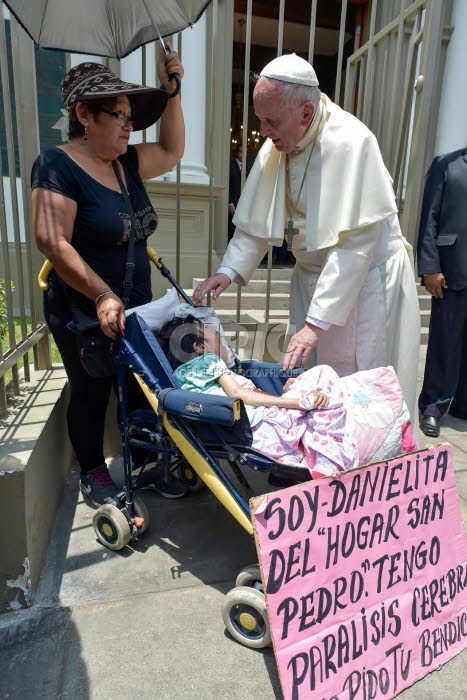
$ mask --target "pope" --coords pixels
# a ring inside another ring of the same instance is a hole
[[[411,247],[401,233],[391,178],[384,164],[376,138],[362,122],[332,102],[320,89],[315,71],[308,62],[294,54],[274,58],[261,72],[254,90],[254,107],[265,142],[258,154],[246,182],[233,219],[236,229],[216,274],[202,282],[193,293],[193,301],[198,305],[209,291],[216,300],[232,281],[245,286],[270,246],[281,246],[285,236],[295,261],[291,284],[289,341],[283,360],[284,369],[318,363],[332,366],[340,376],[391,364],[397,372],[409,410],[414,415],[420,334],[420,319]]]

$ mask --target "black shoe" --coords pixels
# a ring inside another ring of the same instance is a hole
[[[96,507],[107,503],[113,505],[117,505],[117,497],[121,492],[114,483],[109,473],[106,464],[89,471],[81,476],[80,481],[80,490],[91,502]]]
[[[420,417],[419,424],[420,428],[424,434],[430,437],[438,437],[440,434],[439,419],[433,416],[425,416],[421,415]]]
[[[450,408],[449,411],[449,415],[462,420],[467,420],[467,413],[457,410],[454,408]]]
[[[163,496],[170,499],[181,498],[188,494],[189,489],[178,480],[169,474],[165,481],[162,467],[154,463],[149,463],[144,469],[138,468],[132,471],[132,481],[134,489],[148,490],[152,490],[157,492]]]

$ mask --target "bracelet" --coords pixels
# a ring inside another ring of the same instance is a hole
[[[114,294],[115,293],[111,290],[109,290],[97,296],[95,300],[95,305],[97,306],[100,300],[106,296],[110,294]]]

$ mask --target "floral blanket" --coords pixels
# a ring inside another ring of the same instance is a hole
[[[307,410],[246,406],[253,434],[253,447],[283,463],[307,468],[315,479],[376,461],[382,461],[418,449],[413,436],[408,409],[404,402],[400,385],[393,368],[387,367],[358,372],[342,378],[328,365],[319,365],[302,373],[283,396],[303,397],[314,390],[322,392],[330,398],[329,406],[322,410]],[[256,387],[250,379],[231,372],[226,365],[216,354],[205,354],[186,363],[174,371],[182,389],[225,395],[218,381],[222,374],[229,372],[239,384],[251,389]]]
[[[292,387],[285,395],[292,396],[301,396],[315,390],[325,393],[330,399],[330,405],[324,410],[304,411],[274,408],[265,409],[262,421],[253,428],[253,444],[256,448],[282,462],[307,467],[314,478],[331,475],[361,465],[384,460],[418,449],[412,431],[409,413],[404,401],[400,385],[393,368],[388,367],[358,372],[341,379],[331,367],[320,365],[305,372],[297,378]]]

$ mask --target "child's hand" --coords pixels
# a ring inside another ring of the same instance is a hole
[[[312,391],[307,395],[303,396],[300,400],[299,407],[305,410],[311,410],[323,408],[327,408],[329,404],[329,397],[322,393],[317,391]]]
[[[329,405],[330,400],[328,396],[320,392],[316,391],[312,391],[310,395],[315,396],[314,408],[327,408]]]
[[[296,380],[296,378],[292,377],[290,377],[286,382],[283,388],[283,393],[287,392],[292,386]]]

